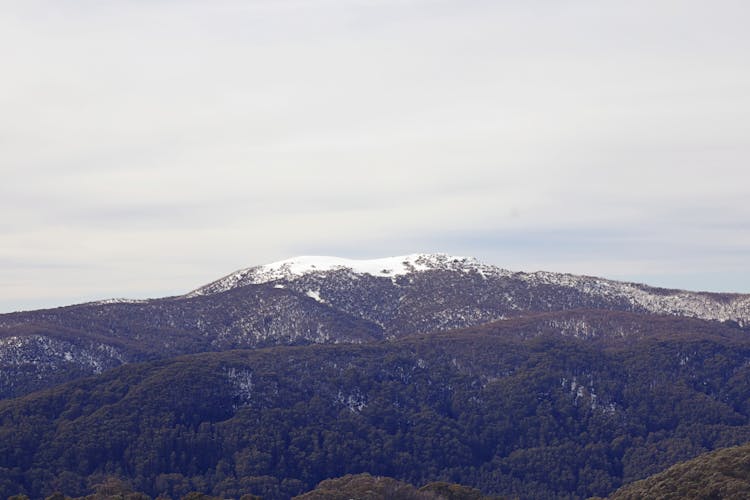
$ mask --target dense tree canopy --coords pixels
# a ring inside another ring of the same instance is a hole
[[[611,496],[611,500],[637,500],[645,498],[668,498],[692,500],[715,498],[730,500],[742,500],[750,498],[750,444],[718,450],[719,451],[704,454],[694,459],[674,465],[665,471],[623,487]]]
[[[628,483],[709,450],[750,441],[750,339],[743,330],[706,322],[668,322],[658,318],[640,323],[638,341],[615,334],[632,316],[598,312],[587,317],[600,333],[592,337],[560,335],[546,322],[515,323],[512,330],[501,324],[450,333],[407,337],[399,341],[360,345],[317,345],[208,353],[121,367],[56,388],[0,403],[0,495],[26,494],[38,499],[60,490],[73,497],[88,494],[92,485],[111,475],[126,479],[135,491],[180,497],[194,491],[227,498],[253,494],[269,498],[288,498],[308,491],[325,479],[366,472],[419,485],[437,481],[465,484],[489,494],[542,498],[605,495]]]

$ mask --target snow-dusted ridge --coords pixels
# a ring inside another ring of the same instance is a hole
[[[148,303],[150,299],[139,299],[117,298],[109,298],[111,299],[106,299],[89,302],[82,305],[97,305],[120,304],[137,304]]]
[[[360,260],[329,256],[301,256],[240,270],[205,286],[191,292],[186,296],[196,296],[217,293],[248,284],[270,283],[281,280],[290,281],[309,274],[343,270],[356,274],[366,274],[372,276],[392,279],[412,273],[432,270],[475,271],[484,274],[513,274],[494,266],[482,264],[476,258],[436,253],[437,254],[416,253],[407,255],[383,258]]]
[[[417,272],[438,269],[477,268],[483,266],[476,259],[468,257],[439,254],[417,254],[365,260],[350,259],[328,256],[302,256],[280,261],[246,270],[252,275],[253,283],[262,283],[284,279],[290,279],[311,273],[345,269],[357,274],[368,274],[372,276],[391,278]]]
[[[656,290],[641,284],[615,281],[601,278],[540,271],[531,273],[514,272],[495,266],[481,263],[475,258],[442,254],[415,253],[401,256],[364,260],[349,259],[329,256],[302,256],[240,270],[189,293],[186,297],[209,295],[252,284],[272,284],[277,288],[295,287],[294,283],[312,276],[317,276],[324,280],[326,274],[333,272],[344,272],[353,277],[365,275],[387,279],[398,287],[398,277],[435,270],[465,273],[476,273],[496,284],[496,279],[509,278],[533,287],[550,285],[570,289],[591,297],[610,302],[629,303],[631,310],[643,310],[655,313],[684,316],[723,321],[735,321],[744,326],[750,324],[750,295],[736,294],[717,294],[679,290]],[[320,295],[320,290],[307,288],[298,290],[319,302],[326,303],[326,297]]]
[[[142,360],[145,353],[167,356],[209,350],[218,350],[298,343],[362,343],[471,327],[542,313],[552,313],[548,322],[540,326],[540,333],[556,332],[564,336],[598,339],[640,338],[652,330],[642,330],[640,312],[733,322],[750,328],[750,294],[713,293],[670,290],[588,276],[546,272],[513,272],[466,257],[422,253],[368,260],[304,256],[240,270],[185,295],[151,299],[112,299],[37,311],[0,314],[0,367],[0,399],[20,395],[55,382],[58,372],[72,369],[91,374],[123,363]],[[585,310],[619,312],[612,315],[587,314]],[[360,401],[343,394],[344,402]],[[244,379],[239,379],[239,390],[243,390]],[[26,381],[24,373],[36,374]]]
[[[617,298],[623,298],[633,305],[653,313],[692,317],[711,320],[726,321],[734,321],[743,326],[750,324],[750,294],[720,294],[708,292],[697,292],[675,289],[662,289],[658,292],[646,285],[636,283],[622,282],[593,277],[540,271],[533,273],[517,273],[520,278],[532,284],[550,284],[578,290],[590,296]]]

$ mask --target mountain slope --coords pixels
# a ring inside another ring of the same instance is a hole
[[[124,476],[140,491],[178,495],[197,489],[226,498],[261,492],[269,498],[287,498],[311,488],[328,477],[365,472],[419,484],[437,480],[462,483],[492,494],[539,498],[578,498],[608,494],[618,487],[714,448],[750,441],[750,339],[742,329],[713,322],[590,310],[540,314],[453,332],[418,334],[387,342],[279,347],[200,354],[115,368],[98,375],[0,404],[0,496],[24,491],[37,498],[59,488],[72,496],[85,493],[88,480],[106,473]]]
[[[678,499],[695,500],[712,498],[730,500],[742,500],[750,498],[750,444],[728,448],[705,454],[691,460],[677,464],[664,471],[643,480],[633,483],[622,488],[609,497],[612,500],[633,500],[657,498],[664,499]]]
[[[107,301],[53,309],[0,315],[0,398],[16,396],[83,375],[97,373],[122,363],[162,358],[182,354],[282,344],[364,342],[470,327],[529,314],[585,308],[615,311],[648,312],[735,322],[738,326],[749,324],[750,298],[745,295],[724,295],[664,290],[588,277],[548,273],[516,273],[480,263],[474,259],[436,254],[416,254],[407,256],[361,261],[327,257],[304,257],[241,270],[184,296],[144,301]]]
[[[291,290],[278,289],[265,285],[256,285],[205,297],[151,300],[147,301],[85,304],[55,309],[0,315],[0,397],[12,397],[82,375],[95,374],[122,363],[162,358],[181,354],[283,344],[333,342],[363,342],[382,338],[381,327],[332,308]]]
[[[664,289],[585,276],[545,272],[526,273],[509,271],[498,267],[480,263],[477,259],[439,254],[413,254],[404,256],[370,260],[357,260],[326,257],[306,256],[240,270],[192,292],[187,296],[207,295],[252,284],[268,283],[280,287],[291,288],[314,297],[337,308],[377,322],[394,335],[467,326],[527,311],[556,310],[585,307],[676,315],[723,321],[734,321],[742,326],[750,323],[750,295],[697,292]],[[356,301],[342,295],[343,292],[355,295]],[[381,309],[374,312],[372,304],[378,304]],[[409,321],[415,314],[422,319]]]

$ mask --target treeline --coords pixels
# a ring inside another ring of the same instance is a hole
[[[125,478],[137,492],[180,498],[192,492],[230,498],[251,494],[269,498],[289,498],[310,490],[327,478],[366,472],[420,485],[436,481],[465,484],[486,493],[532,498],[604,496],[626,484],[709,450],[750,441],[750,341],[744,331],[717,326],[715,331],[667,331],[632,344],[604,334],[601,341],[555,335],[513,335],[496,326],[446,334],[419,336],[382,344],[287,347],[196,355],[145,364],[126,365],[97,376],[0,404],[0,497],[21,493],[40,499],[60,490],[71,496],[84,496],[97,478],[109,475]],[[611,318],[600,325],[618,323]]]
[[[313,490],[295,497],[296,500],[349,500],[353,498],[363,500],[367,499],[376,500],[386,498],[394,500],[502,500],[501,497],[487,497],[476,489],[457,484],[442,482],[434,482],[418,488],[408,483],[391,478],[374,476],[364,473],[355,475],[349,475],[339,478],[324,480]],[[82,497],[70,497],[61,492],[55,492],[44,499],[46,500],[151,500],[151,497],[142,492],[135,492],[128,482],[112,476],[103,479],[92,487],[92,493]],[[179,500],[223,500],[223,497],[216,497],[197,492],[191,492],[183,496]],[[245,493],[239,500],[262,500],[260,496]],[[30,500],[26,494],[11,495],[7,500]],[[163,495],[157,498],[163,500],[170,500]]]

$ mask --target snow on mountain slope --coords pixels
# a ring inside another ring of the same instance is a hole
[[[0,399],[45,386],[122,363],[196,352],[303,343],[363,343],[483,325],[492,322],[543,313],[565,313],[575,310],[661,314],[731,322],[750,327],[750,295],[705,293],[662,289],[593,277],[545,272],[513,272],[469,258],[439,254],[414,254],[403,256],[362,261],[332,257],[300,257],[240,270],[186,295],[141,301],[117,299],[52,309],[0,315]],[[550,320],[551,328],[561,334],[589,337],[637,335],[637,328],[626,328],[614,321],[592,329],[584,320],[565,317]],[[107,346],[117,351],[118,356],[108,355]]]
[[[318,301],[337,305],[336,291],[362,289],[357,295],[365,298],[364,288],[380,290],[375,295],[409,303],[414,301],[416,292],[424,293],[425,287],[415,286],[429,275],[435,287],[444,287],[431,294],[430,300],[445,303],[444,298],[471,280],[470,290],[464,291],[475,295],[461,298],[484,303],[478,310],[463,299],[456,311],[450,311],[450,304],[446,304],[445,311],[436,314],[452,318],[426,322],[423,327],[439,328],[463,326],[461,316],[476,316],[470,323],[501,318],[508,312],[528,310],[548,310],[584,307],[607,308],[676,315],[723,321],[735,321],[742,326],[750,324],[750,295],[724,294],[658,289],[639,284],[614,281],[600,278],[548,272],[513,272],[496,266],[484,264],[473,258],[440,254],[421,253],[380,259],[360,260],[318,256],[304,256],[240,270],[187,294],[188,297],[214,294],[251,284],[274,283],[280,287],[289,287]],[[396,307],[405,312],[403,304],[388,305],[382,300],[366,307],[377,305],[381,309],[391,308],[392,316],[374,315],[354,304],[348,304],[341,309],[385,326],[397,314]],[[444,277],[438,278],[436,272],[455,274],[448,284]]]
[[[190,292],[187,296],[207,295],[217,293],[248,284],[258,284],[279,281],[292,281],[310,274],[315,274],[333,271],[346,271],[350,273],[390,279],[394,282],[397,277],[419,272],[434,270],[486,273],[508,275],[513,273],[497,267],[483,264],[474,258],[441,254],[432,254],[417,253],[408,255],[366,260],[358,260],[327,256],[300,256],[268,264],[240,270],[207,285]]]
[[[654,288],[641,284],[615,281],[592,277],[548,272],[519,273],[524,280],[531,284],[549,284],[575,289],[590,296],[620,298],[628,301],[636,310],[640,308],[648,312],[722,321],[736,321],[741,327],[750,324],[750,295],[736,294],[725,294]]]

